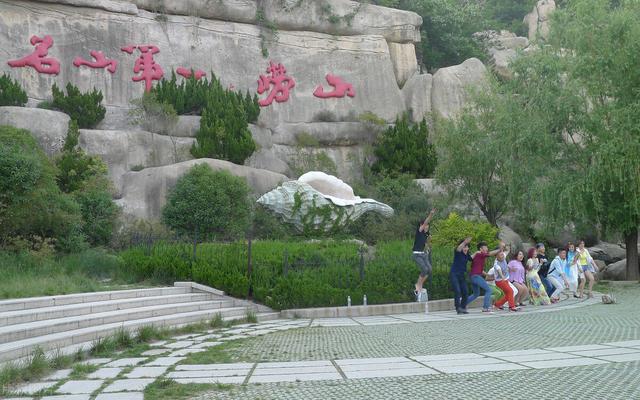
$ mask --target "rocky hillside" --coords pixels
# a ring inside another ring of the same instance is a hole
[[[270,87],[258,97],[263,105],[257,125],[251,127],[258,149],[243,167],[209,159],[211,165],[248,178],[256,192],[264,192],[293,174],[292,164],[302,151],[323,152],[336,164],[338,175],[348,181],[359,173],[353,164],[363,157],[365,147],[374,141],[379,130],[368,121],[373,117],[391,124],[400,113],[411,111],[416,122],[431,112],[451,117],[463,105],[465,87],[483,81],[486,69],[478,59],[469,59],[460,65],[440,69],[433,75],[419,73],[414,46],[420,39],[421,18],[414,13],[344,0],[215,0],[170,1],[166,0],[48,0],[34,1],[0,0],[0,42],[2,50],[0,73],[8,73],[26,88],[30,107],[51,98],[51,86],[71,82],[84,91],[95,88],[103,92],[107,115],[95,130],[81,130],[80,144],[88,153],[100,155],[107,162],[118,200],[128,217],[157,219],[167,190],[192,162],[189,150],[200,122],[198,116],[184,116],[170,133],[147,132],[132,123],[128,113],[133,99],[142,97],[146,86],[180,68],[216,74],[225,86],[256,94],[260,77],[266,82],[282,73],[295,83],[288,92],[270,96]],[[34,108],[0,107],[0,123],[31,129],[49,155],[59,151],[67,130],[68,117],[62,113]],[[313,138],[314,146],[306,150],[301,136]]]

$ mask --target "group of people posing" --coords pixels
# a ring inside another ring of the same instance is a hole
[[[577,248],[572,242],[557,250],[557,255],[552,261],[547,258],[545,244],[539,243],[525,252],[521,250],[511,252],[510,248],[501,242],[498,248],[490,251],[486,242],[479,242],[474,253],[470,254],[471,237],[467,237],[455,248],[449,277],[454,293],[455,308],[458,314],[467,314],[467,305],[476,299],[480,294],[481,288],[484,293],[483,313],[492,313],[494,309],[502,310],[507,302],[510,311],[517,311],[528,303],[534,305],[546,305],[560,301],[563,294],[568,298],[572,295],[576,298],[583,298],[585,283],[589,283],[587,295],[592,298],[592,289],[598,268],[585,246],[584,240],[579,241]],[[423,283],[431,272],[431,258],[425,247],[429,232],[429,225],[436,210],[432,210],[428,217],[417,227],[413,250],[413,257],[420,269],[420,275],[415,285],[415,298],[419,301],[423,288]],[[473,293],[469,296],[466,275],[468,263],[472,263],[469,274]],[[490,257],[494,258],[493,267],[485,271],[486,260]]]

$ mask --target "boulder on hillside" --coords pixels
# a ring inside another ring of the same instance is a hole
[[[610,264],[615,263],[622,260],[626,258],[626,250],[618,244],[603,242],[599,242],[595,246],[587,248],[588,250],[594,260],[602,260],[606,265]]]
[[[197,159],[165,166],[144,169],[138,172],[127,172],[122,177],[122,197],[115,202],[122,207],[123,216],[129,219],[144,219],[158,222],[161,216],[161,211],[166,202],[167,194],[175,185],[178,179],[196,164],[207,163],[214,170],[227,170],[233,175],[245,178],[249,186],[255,194],[261,195],[273,189],[283,182],[290,180],[286,176],[269,171],[234,164],[227,161],[211,159]]]
[[[432,112],[446,118],[452,118],[461,111],[467,102],[469,88],[477,88],[487,83],[487,70],[483,63],[476,58],[470,58],[459,65],[438,69],[433,76],[433,81],[431,95]]]
[[[511,247],[512,252],[522,250],[526,252],[528,244],[523,241],[519,234],[506,225],[499,225],[500,230],[499,233],[499,239]]]
[[[415,49],[415,45],[412,43],[407,43],[403,44],[399,43],[389,43],[389,50],[398,86],[403,87],[407,80],[418,71],[418,66]]]
[[[503,78],[511,78],[511,72],[509,68],[511,61],[515,59],[518,50],[526,48],[529,44],[529,40],[523,37],[519,37],[515,34],[505,30],[498,31],[490,31],[478,32],[473,36],[482,41],[491,60],[490,64],[494,71]]]
[[[70,118],[67,114],[60,112],[42,109],[21,107],[4,106],[0,108],[0,125],[7,125],[22,129],[29,130],[45,153],[49,156],[57,155],[63,148],[68,129]]]
[[[144,131],[98,130],[90,130],[80,129],[79,145],[87,154],[100,156],[107,165],[110,177],[116,190],[116,197],[122,196],[122,176],[132,170],[173,164],[192,159],[190,149],[195,142],[193,138],[174,137],[166,136]]]
[[[626,258],[617,262],[610,264],[603,270],[599,271],[599,277],[606,280],[626,280]]]
[[[556,8],[556,4],[554,0],[539,0],[531,12],[524,17],[523,21],[528,27],[528,37],[531,42],[539,38],[544,40],[548,39],[550,29],[549,25],[550,15]]]
[[[404,98],[406,108],[410,113],[413,122],[420,122],[429,115],[432,109],[431,104],[431,96],[433,80],[433,76],[430,74],[415,74],[409,78],[402,90],[402,94]]]

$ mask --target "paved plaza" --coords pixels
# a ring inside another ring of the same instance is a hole
[[[156,343],[138,357],[98,359],[88,361],[101,367],[82,380],[70,380],[66,377],[70,371],[60,371],[48,378],[21,388],[22,398],[34,399],[43,388],[53,395],[42,399],[132,399],[142,399],[144,388],[161,377],[183,384],[220,383],[232,386],[199,395],[199,399],[379,399],[414,397],[464,399],[532,397],[575,399],[640,399],[640,285],[613,286],[619,304],[603,305],[599,299],[567,300],[555,305],[540,307],[527,306],[519,313],[503,311],[488,316],[472,309],[469,315],[458,316],[453,312],[390,315],[371,317],[279,320],[184,335]],[[215,348],[224,349],[225,362],[201,362]]]

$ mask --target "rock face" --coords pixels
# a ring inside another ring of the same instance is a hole
[[[618,261],[607,266],[604,270],[600,271],[599,276],[607,280],[626,280],[626,259]]]
[[[179,177],[183,175],[192,167],[197,164],[206,163],[214,170],[227,170],[233,175],[245,178],[248,184],[256,194],[260,195],[274,188],[279,184],[287,180],[286,176],[269,171],[240,166],[226,161],[209,159],[198,159],[160,167],[148,168],[138,172],[127,172],[122,177],[123,197],[116,201],[122,208],[124,215],[130,219],[160,220],[162,207],[166,204],[166,198],[168,193],[175,185]]]
[[[440,68],[433,76],[433,82],[431,92],[431,96],[432,112],[436,113],[445,118],[451,118],[461,111],[466,103],[467,95],[467,89],[471,86],[479,86],[486,82],[486,76],[487,72],[486,68],[481,61],[475,58],[471,58],[459,65],[445,68]]]
[[[550,15],[556,8],[556,4],[554,0],[539,0],[530,13],[525,16],[523,21],[528,27],[528,37],[531,42],[539,38],[545,40],[548,38],[549,32],[549,23]]]
[[[398,86],[402,87],[408,79],[418,71],[418,65],[416,61],[416,56],[415,47],[412,42],[407,44],[393,43],[389,43],[389,49],[396,79]]]
[[[487,31],[474,34],[474,36],[484,42],[489,56],[491,60],[491,65],[495,72],[501,76],[508,79],[512,77],[511,72],[508,67],[511,61],[515,59],[518,50],[524,49],[529,46],[529,40],[523,37],[519,37],[515,34],[508,31],[503,30],[499,32],[495,31]]]
[[[410,112],[411,116],[413,122],[419,122],[426,118],[431,111],[431,94],[433,82],[433,76],[430,74],[414,74],[406,83],[402,91],[405,102],[406,109]]]
[[[143,131],[87,130],[80,130],[79,145],[87,154],[100,156],[108,166],[109,174],[116,190],[116,197],[122,196],[122,183],[123,175],[132,170],[168,165],[192,159],[190,149],[195,140],[191,138],[171,137]]]
[[[618,245],[613,243],[599,242],[595,246],[587,248],[588,250],[594,260],[602,260],[606,265],[618,262],[626,258],[626,250],[622,247]]]
[[[60,152],[64,144],[70,119],[68,115],[60,112],[34,108],[14,107],[6,106],[0,108],[0,125],[7,125],[31,131],[39,144],[47,155],[52,156]]]

